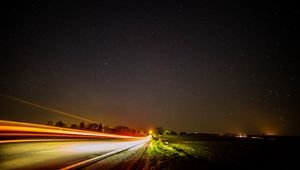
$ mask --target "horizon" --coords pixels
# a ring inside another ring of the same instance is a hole
[[[19,113],[16,113],[15,118],[11,118],[14,117],[14,116],[10,115],[11,119],[7,119],[7,121],[12,121],[28,123],[32,123],[44,125],[47,125],[47,122],[51,121],[55,123],[59,121],[66,123],[67,127],[65,128],[70,128],[71,124],[75,124],[79,125],[82,121],[83,122],[87,125],[93,123],[101,123],[103,127],[107,126],[108,127],[125,126],[130,128],[131,129],[144,130],[148,131],[150,129],[154,129],[160,127],[164,128],[166,130],[170,130],[174,131],[179,134],[180,132],[184,132],[188,134],[214,134],[223,135],[228,133],[235,134],[239,134],[256,135],[261,136],[265,135],[270,136],[289,136],[289,135],[270,132],[264,131],[266,132],[260,132],[256,133],[244,131],[240,129],[236,130],[226,131],[212,132],[206,131],[202,131],[198,129],[186,131],[181,129],[177,129],[175,130],[168,127],[164,127],[159,125],[155,125],[151,127],[133,127],[129,125],[125,124],[111,124],[108,122],[104,121],[90,120],[86,118],[81,118],[79,113],[73,114],[75,113],[69,113],[59,110],[45,106],[40,105],[31,101],[27,101],[23,99],[18,98],[14,96],[10,96],[5,94],[0,94],[1,97],[6,99],[7,100],[12,102],[16,102],[20,105],[25,105],[39,110],[38,114],[43,113],[40,111],[45,111],[49,113],[53,116],[59,116],[51,120],[44,120],[46,121],[34,120],[31,116],[29,120],[24,120],[18,119]],[[297,135],[290,135],[293,136],[299,136]]]

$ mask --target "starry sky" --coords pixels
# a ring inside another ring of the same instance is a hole
[[[148,128],[160,126],[178,131],[215,133],[232,132],[243,132],[251,134],[269,134],[300,135],[300,109],[299,105],[300,97],[298,36],[299,10],[295,4],[286,1],[279,3],[263,0],[258,3],[235,1],[186,1],[178,0],[158,2],[154,1],[71,1],[46,1],[13,1],[1,7],[1,44],[0,93],[16,97],[66,112],[71,113],[109,125],[125,125],[135,128]],[[0,100],[1,106],[1,119],[44,123],[48,120],[63,119],[58,116],[1,96]]]

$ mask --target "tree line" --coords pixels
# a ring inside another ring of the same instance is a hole
[[[77,129],[84,130],[102,132],[116,134],[124,135],[139,136],[144,136],[146,133],[146,131],[142,130],[133,129],[126,126],[119,125],[114,127],[104,126],[100,123],[90,123],[86,124],[83,122],[78,123],[80,124],[72,124],[68,126],[68,124],[62,121],[52,122],[54,121],[49,121],[48,120],[47,125],[52,126],[67,128]]]
[[[86,124],[83,122],[82,122],[78,124],[71,124],[69,127],[65,122],[61,121],[58,121],[54,123],[53,121],[49,121],[48,120],[47,125],[52,126],[67,128],[77,129],[86,130],[102,132],[103,130],[102,124],[101,123],[97,124],[98,123],[92,123]]]

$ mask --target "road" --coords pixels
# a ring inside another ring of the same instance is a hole
[[[18,135],[27,138],[19,139],[5,139],[0,140],[0,170],[13,169],[72,169],[72,168],[92,163],[96,163],[100,160],[127,149],[138,148],[142,147],[150,140],[150,136],[146,137],[130,137],[114,135],[107,134],[76,130],[70,130],[66,128],[57,130],[55,128],[44,126],[28,124],[18,124],[18,126],[14,123],[8,122],[0,123],[0,128],[1,136],[7,136]],[[39,138],[39,135],[44,136],[44,135],[55,136],[62,134],[72,135],[66,138],[60,139],[43,139]],[[109,138],[105,138],[102,136],[111,136]],[[79,138],[81,134],[85,138]],[[30,138],[26,135],[35,136]],[[76,138],[72,138],[75,134]]]
[[[54,140],[46,140],[30,142],[18,142],[1,144],[0,147],[1,152],[0,153],[1,160],[0,161],[0,169],[4,170],[5,169],[57,169],[64,168],[73,164],[95,157],[117,150],[122,149],[128,148],[139,144],[142,145],[147,141],[145,139],[125,141],[117,140],[103,140],[105,139],[97,140],[94,139],[90,140],[76,139],[78,140],[66,139]]]

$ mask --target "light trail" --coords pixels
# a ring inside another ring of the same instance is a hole
[[[26,104],[42,109],[53,112],[66,116],[72,117],[73,118],[80,119],[80,120],[92,123],[97,123],[97,122],[84,118],[81,117],[74,114],[65,112],[58,110],[54,109],[44,106],[28,101],[16,97],[3,94],[0,93],[0,96],[13,100]]]
[[[130,139],[140,139],[144,137],[140,137],[128,136],[111,134],[99,132],[95,132],[82,130],[65,128],[55,127],[51,126],[41,125],[29,123],[25,123],[9,121],[0,120],[0,136],[49,136],[56,137],[60,136],[69,137],[92,138],[109,138]]]
[[[118,149],[116,149],[112,151],[102,155],[94,157],[93,158],[82,161],[68,166],[60,169],[58,170],[68,170],[77,169],[82,167],[96,162],[111,156],[122,152],[134,147],[138,148],[142,147],[145,143],[149,142],[151,138],[151,136],[148,136],[143,139],[138,140],[129,142],[125,142],[118,144]],[[95,144],[97,145],[89,145],[82,148],[74,147],[75,150],[79,150],[81,152],[86,150],[90,150],[99,149],[99,145]],[[105,145],[101,147],[107,148],[105,149],[109,148],[109,145],[105,146]]]
[[[16,140],[17,142],[9,143],[4,143],[0,144],[0,170],[17,169],[71,169],[80,167],[108,157],[114,154],[116,154],[133,147],[137,147],[139,148],[143,146],[150,140],[150,136],[149,136],[138,139],[128,140],[120,139],[116,140],[106,139],[88,139],[84,140],[78,139],[46,139],[28,140],[23,142],[19,142],[21,140]]]
[[[56,141],[60,141],[63,139],[17,139],[15,140],[2,140],[1,139],[0,144],[13,143],[17,143],[32,142],[48,142],[46,141],[50,142],[48,141],[52,142]]]

